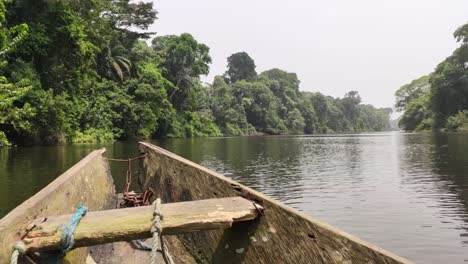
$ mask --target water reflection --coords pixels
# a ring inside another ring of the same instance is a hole
[[[413,239],[412,246],[414,254],[418,256],[422,263],[440,263],[452,259],[452,263],[459,263],[468,260],[466,252],[467,237],[465,236],[467,228],[468,212],[466,195],[467,189],[466,181],[467,161],[462,157],[466,157],[468,149],[467,135],[451,134],[431,134],[423,136],[414,134],[410,134],[400,138],[402,144],[399,152],[401,165],[399,172],[402,187],[410,203],[411,214],[407,216],[408,224],[414,223],[409,230],[408,239]],[[429,248],[432,254],[428,254]]]
[[[136,143],[119,143],[103,145],[95,144],[83,144],[59,146],[35,147],[27,147],[4,149],[0,149],[0,218],[16,206],[40,190],[66,170],[72,166],[78,161],[94,150],[102,147],[106,147],[108,151],[107,155],[111,157],[123,157],[134,156],[137,154]],[[113,164],[111,166],[112,170],[117,172],[114,178],[118,188],[123,185],[124,180],[122,175],[126,168],[125,164]]]
[[[193,161],[201,164],[258,190],[286,201],[293,199],[299,195],[297,194],[302,192],[302,185],[298,184],[302,176],[299,172],[301,168],[300,159],[302,154],[300,142],[283,137],[242,137],[240,138],[229,138],[193,139],[189,140],[181,139],[159,141],[155,143]]]
[[[468,135],[448,134],[373,133],[371,134],[311,136],[168,139],[152,142],[188,159],[219,172],[276,198],[294,207],[398,254],[421,263],[461,263],[468,260],[468,158]],[[0,151],[0,216],[40,189],[98,145],[73,145],[69,146],[19,148]],[[138,155],[134,141],[106,145],[109,157],[131,157]],[[112,169],[118,190],[123,183],[125,164],[112,163]]]

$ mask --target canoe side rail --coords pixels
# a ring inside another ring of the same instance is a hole
[[[263,207],[241,197],[223,198],[162,204],[161,210],[163,215],[163,235],[173,235],[206,230],[231,228],[232,223],[253,220],[260,216]],[[137,207],[89,212],[80,222],[74,233],[74,248],[109,243],[119,241],[126,241],[150,238],[153,215],[153,205]],[[27,252],[38,252],[61,249],[62,245],[61,240],[64,226],[70,221],[71,215],[62,215],[60,216],[49,216],[45,218],[39,218],[33,221],[27,234],[23,239]]]

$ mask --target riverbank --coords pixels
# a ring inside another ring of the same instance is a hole
[[[56,143],[49,143],[43,144],[39,138],[31,138],[27,140],[23,140],[22,144],[18,144],[20,145],[10,143],[5,137],[2,138],[1,130],[0,132],[0,148],[12,147],[51,146],[58,146],[74,144],[111,144],[116,142],[135,141],[155,140],[174,139],[190,138],[217,137],[238,137],[239,135],[210,135],[194,137],[174,137],[154,138],[150,139],[146,138],[133,139],[129,140],[115,140],[110,133],[106,134],[109,136],[101,136],[85,135],[81,134],[79,138],[69,142],[66,139],[63,135],[54,138],[61,138],[61,140],[53,141]],[[330,131],[326,133],[308,134],[287,133],[279,134],[269,134],[261,132],[257,132],[250,134],[241,135],[243,137],[257,137],[280,136],[290,136],[313,135],[332,135],[343,134],[362,133],[385,132],[393,132],[390,130],[383,131],[358,131],[360,132],[348,131],[336,132]]]

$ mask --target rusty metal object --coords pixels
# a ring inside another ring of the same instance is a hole
[[[123,201],[119,205],[119,207],[131,207],[146,206],[151,204],[150,198],[154,195],[154,191],[150,188],[148,188],[142,192],[136,192],[130,189],[132,182],[132,161],[145,158],[146,154],[133,158],[123,159],[119,159],[107,158],[107,160],[112,161],[123,162],[127,162],[127,166],[126,179],[125,184],[123,190]]]

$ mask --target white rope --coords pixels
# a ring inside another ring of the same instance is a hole
[[[25,254],[26,248],[25,244],[21,241],[16,243],[15,244],[13,247],[13,252],[11,258],[10,264],[16,264],[18,263],[18,259],[19,255],[21,255]]]
[[[163,216],[161,210],[161,199],[157,198],[153,204],[154,206],[153,216],[153,220],[151,228],[152,238],[153,236],[153,242],[151,250],[150,260],[150,264],[156,264],[156,258],[158,250],[157,245],[158,247],[158,239],[160,242],[161,250],[166,264],[174,264],[173,259],[169,252],[167,247],[164,242],[162,235],[163,228],[162,225]]]
[[[150,258],[150,264],[156,264],[157,248],[159,237],[162,232],[162,226],[161,222],[162,218],[161,208],[161,199],[157,198],[153,204],[154,205],[153,218],[153,222],[151,227],[151,231],[153,239],[153,241]]]
[[[169,252],[168,248],[164,243],[163,237],[161,236],[160,235],[161,242],[162,252],[164,259],[166,263],[167,264],[174,264],[174,261],[170,253]]]

